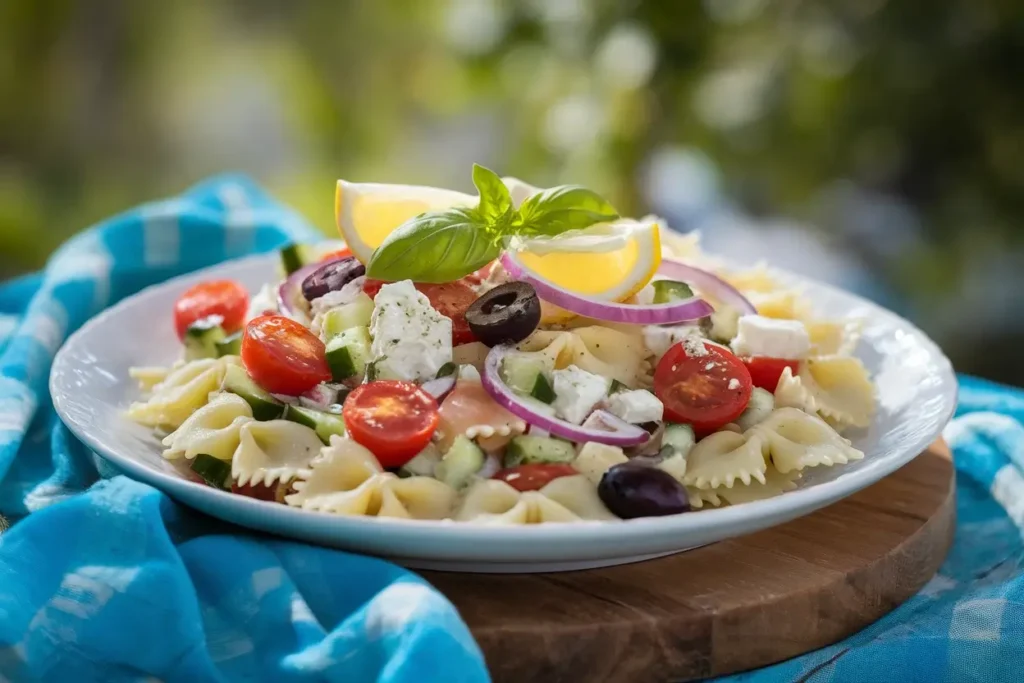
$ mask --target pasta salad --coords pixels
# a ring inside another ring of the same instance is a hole
[[[128,408],[126,416],[160,434],[166,458],[199,482],[237,494],[324,513],[503,524],[616,520],[676,514],[786,494],[809,468],[838,466],[864,457],[841,433],[870,425],[875,406],[875,389],[863,364],[853,355],[860,321],[817,317],[802,292],[786,285],[764,266],[732,271],[700,252],[697,236],[672,233],[659,218],[623,219],[605,199],[578,185],[542,190],[475,166],[474,179],[480,196],[420,187],[339,182],[336,206],[341,246],[291,245],[281,250],[279,279],[253,294],[231,280],[204,281],[180,295],[172,313],[184,356],[170,367],[132,368],[144,396]]]

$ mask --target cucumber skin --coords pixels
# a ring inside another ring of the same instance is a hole
[[[233,365],[227,365],[222,387],[224,391],[237,395],[249,403],[254,418],[258,421],[267,421],[280,418],[284,414],[285,405],[277,401],[261,388],[248,376],[243,368]]]
[[[549,437],[530,436],[526,435],[514,437],[510,442],[505,453],[503,463],[506,468],[516,467],[521,465],[536,464],[569,464],[576,458],[576,453],[571,443]]]
[[[331,435],[345,436],[346,432],[346,427],[342,416],[293,405],[288,405],[285,411],[284,419],[306,426],[315,431],[319,437],[325,444],[329,444]]]

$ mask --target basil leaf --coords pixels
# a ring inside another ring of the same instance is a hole
[[[499,242],[483,223],[475,210],[450,209],[445,211],[424,213],[406,222],[393,231],[374,252],[368,265],[366,275],[372,278],[390,281],[409,279],[419,282],[440,283],[454,281],[482,267],[499,256],[501,250]]]
[[[586,228],[598,223],[607,222],[620,218],[617,211],[604,199],[592,191],[577,185],[565,185],[552,188],[536,193],[525,200],[519,210],[522,223],[520,230],[527,234],[557,235],[569,230]]]
[[[479,204],[476,210],[485,224],[493,230],[504,231],[512,221],[515,215],[511,197],[508,189],[497,174],[483,166],[474,163],[473,172],[473,181],[479,193]]]

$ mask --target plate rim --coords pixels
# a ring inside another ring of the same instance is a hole
[[[690,534],[710,526],[725,529],[751,525],[759,519],[786,520],[800,517],[849,496],[884,478],[915,458],[937,439],[955,412],[960,388],[953,366],[940,347],[917,326],[896,313],[845,289],[769,265],[767,269],[801,286],[810,286],[853,299],[868,310],[869,315],[889,318],[916,335],[939,365],[939,372],[947,375],[953,390],[942,398],[947,402],[934,433],[920,435],[897,456],[868,463],[859,469],[843,472],[834,479],[766,499],[741,504],[700,510],[698,514],[683,514],[615,521],[552,522],[528,525],[499,525],[449,520],[420,520],[327,514],[231,494],[156,469],[135,458],[117,452],[71,415],[67,404],[71,392],[57,391],[64,364],[70,363],[71,351],[80,340],[119,312],[154,294],[189,283],[229,266],[270,260],[275,252],[266,252],[224,261],[150,285],[108,307],[88,320],[64,341],[53,360],[47,385],[57,414],[75,437],[134,479],[154,487],[179,501],[199,494],[223,502],[222,508],[229,512],[268,513],[286,520],[288,525],[309,522],[314,528],[330,521],[334,536],[342,536],[348,528],[368,531],[409,530],[475,543],[490,543],[494,541],[543,542],[599,540],[606,536],[612,541],[616,529],[627,529],[633,533],[653,536]],[[756,530],[776,526],[781,520],[756,525]],[[242,526],[248,525],[225,516],[225,521]],[[736,265],[716,256],[719,262]]]

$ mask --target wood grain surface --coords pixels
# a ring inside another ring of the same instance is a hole
[[[457,606],[483,650],[495,683],[571,683],[687,681],[760,667],[829,645],[867,626],[913,595],[938,570],[952,541],[955,524],[955,473],[947,448],[939,442],[902,469],[873,486],[812,515],[769,530],[665,558],[624,566],[568,573],[528,575],[490,575],[423,572]]]

